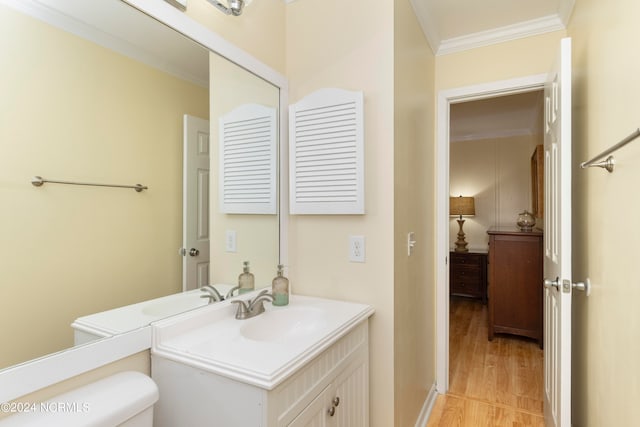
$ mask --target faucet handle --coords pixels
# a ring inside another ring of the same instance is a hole
[[[235,316],[236,319],[245,319],[248,317],[249,313],[249,307],[245,301],[241,300],[234,300],[230,302],[233,304],[238,304],[238,307]]]
[[[263,296],[272,297],[271,293],[270,295],[268,289],[265,289],[258,293],[254,300],[258,300],[257,299]]]
[[[226,293],[225,298],[226,299],[233,297],[233,292],[240,289],[240,286],[238,285],[234,287],[233,287]]]

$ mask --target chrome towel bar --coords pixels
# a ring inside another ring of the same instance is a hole
[[[615,163],[614,157],[609,155],[640,136],[640,129],[636,129],[634,132],[613,146],[588,161],[580,163],[581,168],[594,167],[598,167],[606,169],[609,172],[613,172]],[[606,156],[608,156],[604,161],[596,162]]]
[[[67,184],[72,185],[95,186],[103,187],[126,188],[130,188],[135,189],[136,192],[141,192],[149,188],[140,184],[130,185],[105,184],[93,183],[76,182],[56,180],[48,180],[43,178],[39,176],[34,176],[31,180],[32,186],[39,187],[46,183]]]

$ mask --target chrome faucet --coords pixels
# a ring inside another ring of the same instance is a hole
[[[209,304],[213,302],[224,301],[225,298],[220,294],[216,288],[210,285],[206,284],[201,287],[200,290],[206,294],[201,296],[200,298],[208,298],[209,300]]]
[[[238,304],[238,308],[236,312],[235,318],[239,320],[248,319],[257,316],[265,311],[264,305],[264,301],[267,300],[273,301],[273,295],[268,293],[268,290],[265,289],[258,294],[253,300],[249,300],[245,301],[241,300],[235,300],[231,302]]]
[[[233,296],[233,292],[240,289],[240,286],[238,285],[229,290],[225,296],[224,299],[227,299]]]

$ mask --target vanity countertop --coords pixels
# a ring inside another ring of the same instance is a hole
[[[176,361],[268,390],[273,389],[298,369],[349,332],[374,313],[373,307],[363,304],[296,295],[291,295],[289,306],[277,307],[265,302],[265,312],[252,318],[244,320],[235,319],[236,306],[227,301],[153,324],[153,338],[152,355]],[[255,293],[245,295],[252,298]]]
[[[170,295],[88,315],[77,318],[71,325],[74,329],[87,332],[97,336],[105,337],[134,330],[141,327],[147,326],[151,323],[186,311],[208,305],[207,299],[199,298],[204,294],[198,289],[188,291]],[[216,284],[215,286],[223,296],[233,287],[227,284]]]

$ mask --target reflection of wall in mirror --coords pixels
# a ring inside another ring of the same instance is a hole
[[[211,257],[212,262],[211,283],[222,283],[237,284],[238,277],[242,270],[242,263],[246,260],[250,261],[251,269],[255,276],[256,287],[270,286],[278,263],[279,234],[278,215],[221,214],[218,204],[218,182],[211,182]],[[211,53],[210,58],[210,94],[212,156],[211,160],[212,180],[218,175],[218,118],[243,104],[252,103],[278,108],[279,92],[277,88],[216,54]],[[227,229],[236,231],[237,252],[226,252],[225,238]]]
[[[182,117],[185,113],[208,118],[208,90],[164,73],[3,7],[0,11],[0,26],[9,37],[0,37],[0,50],[4,64],[0,69],[0,159],[0,190],[3,207],[0,211],[0,258],[2,275],[0,290],[0,324],[16,326],[5,327],[0,356],[0,368],[73,345],[72,321],[79,316],[181,291],[181,259],[176,254],[181,241]],[[35,189],[29,182],[33,174],[55,179],[124,184],[143,183],[151,188],[139,194],[132,190],[47,184]]]

